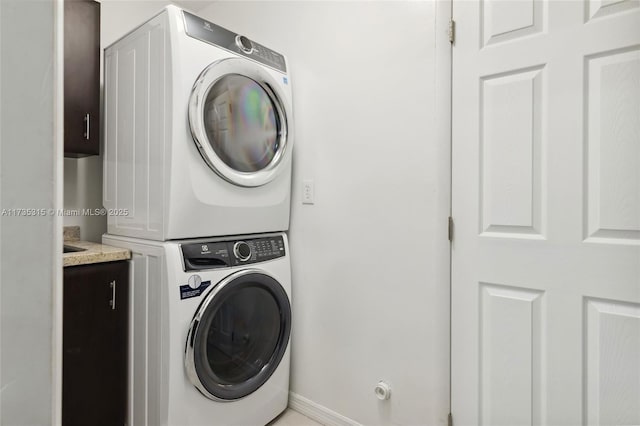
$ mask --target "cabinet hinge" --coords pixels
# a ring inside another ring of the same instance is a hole
[[[453,241],[454,224],[452,216],[448,217],[448,237],[449,241]]]
[[[451,44],[455,44],[455,21],[452,19],[450,19],[449,23],[448,32],[449,40]]]
[[[448,416],[448,423],[447,421],[448,426],[453,426],[453,420],[452,413],[449,413]]]

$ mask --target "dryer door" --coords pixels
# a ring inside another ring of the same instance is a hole
[[[213,288],[200,305],[190,325],[185,352],[185,366],[190,381],[208,398],[219,401],[235,400],[250,394],[262,386],[276,370],[287,348],[291,326],[291,313],[289,299],[283,287],[272,277],[258,270],[249,269],[230,275]]]
[[[254,187],[263,185],[274,179],[280,171],[279,167],[285,158],[290,145],[288,135],[290,108],[288,102],[284,102],[285,94],[281,92],[280,86],[263,66],[242,58],[229,58],[214,62],[201,73],[194,85],[189,105],[189,120],[192,136],[202,156],[211,169],[228,181],[239,186]]]

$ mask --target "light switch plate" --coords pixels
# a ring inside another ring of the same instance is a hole
[[[312,180],[304,180],[303,182],[302,195],[302,204],[310,204],[310,205],[314,204],[314,181]]]

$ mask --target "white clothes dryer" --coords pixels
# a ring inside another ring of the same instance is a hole
[[[232,32],[170,4],[157,15],[105,49],[104,172],[103,203],[108,212],[108,234],[165,241],[166,240],[281,231],[288,230],[289,222],[293,128],[291,83],[286,59],[283,55],[241,35]]]
[[[127,424],[138,426],[174,425],[187,426],[213,425],[222,426],[240,426],[265,425],[286,409],[288,400],[290,356],[289,343],[291,324],[291,278],[287,239],[284,233],[255,236],[163,242],[108,235],[103,236],[103,243],[131,250],[131,296],[129,412]]]

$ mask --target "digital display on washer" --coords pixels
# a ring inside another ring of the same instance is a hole
[[[257,263],[274,259],[285,256],[285,244],[282,236],[271,236],[273,237],[251,238],[238,240],[202,242],[182,244],[181,248],[185,271],[213,269]]]

